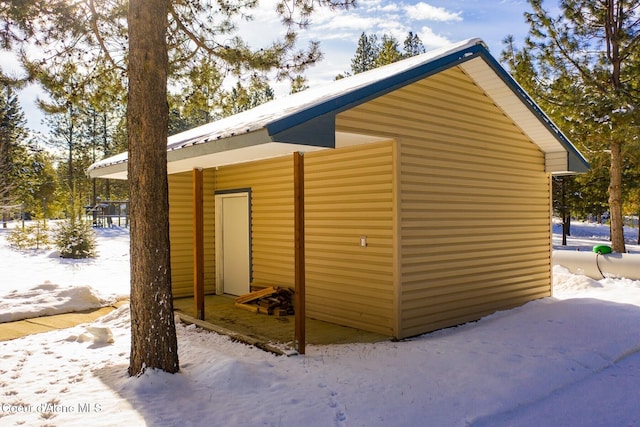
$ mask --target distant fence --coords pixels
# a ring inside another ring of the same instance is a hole
[[[99,201],[95,206],[85,206],[85,211],[94,228],[110,228],[115,226],[122,227],[129,227],[129,216],[128,201]]]

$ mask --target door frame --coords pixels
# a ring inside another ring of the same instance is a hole
[[[223,238],[221,230],[223,225],[222,210],[222,200],[226,197],[237,197],[245,194],[247,198],[248,214],[248,250],[249,282],[249,290],[253,279],[252,262],[252,218],[251,214],[252,198],[251,188],[239,188],[237,189],[214,191],[215,208],[214,212],[215,218],[215,263],[216,295],[224,295],[223,278],[224,278],[223,257]]]

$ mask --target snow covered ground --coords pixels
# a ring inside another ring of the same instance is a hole
[[[476,322],[399,342],[307,347],[307,356],[279,357],[194,327],[178,325],[181,371],[174,375],[149,370],[139,378],[127,378],[129,347],[129,316],[127,304],[94,323],[0,343],[0,425],[99,426],[449,426],[640,426],[640,282],[626,279],[591,280],[555,266],[554,297],[535,301],[513,310],[500,312]],[[105,303],[128,295],[128,231],[120,229],[98,230],[99,257],[94,260],[73,261],[60,259],[55,252],[22,253],[9,250],[4,240],[7,230],[0,229],[0,315],[6,320]],[[574,223],[568,249],[585,248],[606,240],[609,231],[603,226]],[[629,230],[628,243],[636,242],[637,230]],[[640,252],[640,247],[629,244],[630,252]]]
[[[553,226],[553,243],[555,249],[572,250],[591,250],[594,245],[599,244],[609,244],[609,227],[594,222],[590,223],[582,222],[572,222],[571,227],[572,236],[568,236],[566,246],[562,246],[562,231],[561,220],[554,219]],[[624,227],[625,241],[628,253],[640,253],[640,245],[638,245],[638,228],[633,228],[626,226]],[[633,221],[637,224],[637,218]]]

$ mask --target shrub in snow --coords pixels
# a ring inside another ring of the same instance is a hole
[[[96,247],[94,230],[85,222],[72,220],[68,220],[61,223],[55,234],[54,238],[56,247],[59,251],[61,257],[77,259],[94,257],[96,255],[95,248]]]
[[[48,249],[51,245],[51,240],[49,234],[49,230],[45,221],[39,220],[33,225],[15,229],[10,233],[8,234],[6,239],[11,247],[19,250],[34,249]]]

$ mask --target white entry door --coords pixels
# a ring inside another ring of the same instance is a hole
[[[218,284],[217,289],[219,293],[235,295],[241,295],[250,292],[250,280],[249,203],[249,195],[245,192],[235,193],[216,195],[216,267]]]

